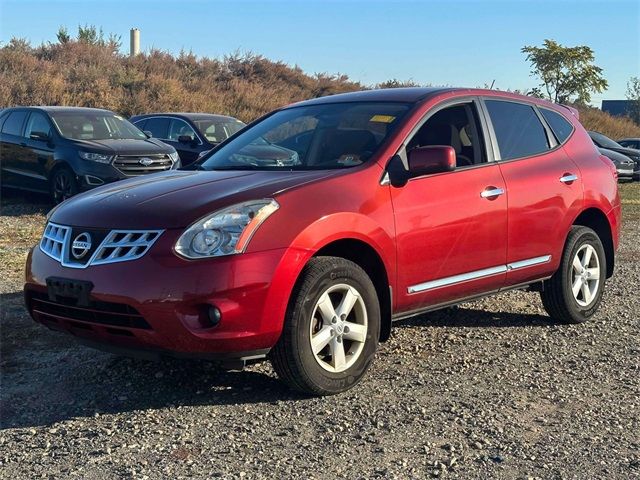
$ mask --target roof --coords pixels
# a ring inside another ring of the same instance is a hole
[[[157,112],[155,113],[150,113],[135,115],[131,118],[145,118],[155,116],[171,116],[175,117],[184,118],[193,121],[202,120],[225,121],[229,120],[238,121],[236,118],[229,116],[217,114],[204,113],[196,112]]]
[[[302,106],[320,104],[358,102],[395,102],[414,103],[435,95],[459,89],[439,87],[404,87],[402,88],[394,88],[378,89],[350,92],[311,99],[293,104],[296,106]]]
[[[64,113],[92,113],[90,112],[99,113],[115,113],[109,110],[97,108],[80,107],[70,106],[26,106],[24,107],[15,107],[15,108],[38,109],[51,113],[55,112]]]

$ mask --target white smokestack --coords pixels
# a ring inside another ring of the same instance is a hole
[[[130,31],[130,56],[132,57],[138,55],[140,52],[140,30],[136,28],[132,28]]]

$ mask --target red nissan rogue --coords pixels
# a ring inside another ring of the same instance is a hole
[[[593,315],[601,302],[606,279],[612,275],[619,238],[621,211],[614,164],[600,155],[572,109],[532,98],[494,91],[459,89],[401,88],[350,93],[310,100],[279,109],[252,123],[215,148],[188,171],[170,171],[105,185],[67,200],[50,213],[40,244],[32,250],[27,261],[25,296],[30,315],[49,328],[65,331],[95,347],[137,356],[192,356],[239,364],[269,358],[279,376],[294,389],[320,395],[339,393],[360,382],[373,359],[379,342],[388,339],[393,321],[489,294],[525,287],[538,291],[552,320],[579,324]]]

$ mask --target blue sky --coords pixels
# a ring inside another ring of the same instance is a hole
[[[55,40],[57,28],[63,24],[74,34],[79,24],[92,24],[122,36],[124,50],[128,49],[129,28],[140,28],[143,51],[152,47],[172,52],[190,50],[197,55],[218,57],[238,50],[249,51],[299,66],[307,72],[342,73],[370,85],[393,77],[429,84],[476,87],[495,82],[497,88],[525,89],[537,84],[520,49],[524,45],[540,45],[546,37],[567,45],[589,45],[595,52],[597,65],[601,66],[609,83],[608,91],[593,96],[593,103],[599,106],[601,99],[624,99],[628,78],[640,75],[640,1],[568,1],[522,0],[483,2],[479,1],[302,1],[248,1],[132,0],[128,1],[0,0],[0,42],[6,42],[13,36],[29,38],[33,43]]]

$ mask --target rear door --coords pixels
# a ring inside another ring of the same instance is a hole
[[[565,153],[559,141],[555,137],[537,107],[532,104],[504,99],[486,98],[483,103],[491,127],[494,154],[506,183],[508,206],[507,285],[516,285],[549,276],[558,268],[566,237],[573,221],[580,211],[583,200],[583,188],[578,167]]]
[[[504,182],[497,163],[488,161],[487,144],[477,102],[471,99],[442,105],[428,113],[426,121],[415,134],[405,142],[408,148],[432,145],[451,145],[456,152],[457,166],[455,171],[413,178],[400,188],[390,187],[396,224],[397,264],[397,277],[396,312],[401,313],[426,308],[501,288],[504,283],[506,268],[507,203]]]
[[[29,174],[28,162],[28,150],[26,138],[24,136],[24,125],[29,112],[25,110],[19,110],[10,112],[4,121],[0,133],[0,163],[2,170],[2,183],[9,185],[21,187],[29,189],[34,188],[33,184],[34,180]]]

